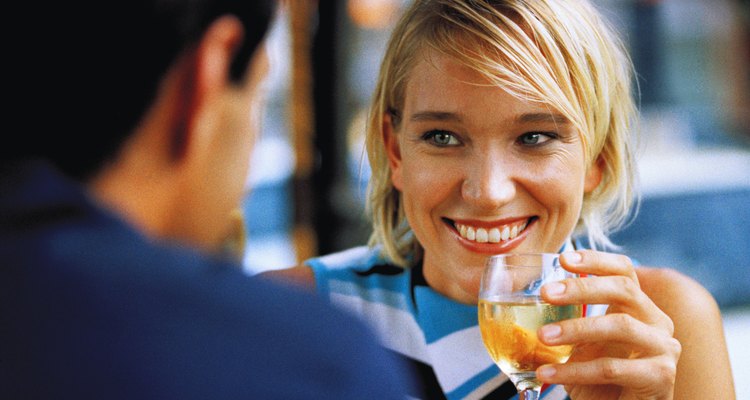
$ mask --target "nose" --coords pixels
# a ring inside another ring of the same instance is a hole
[[[472,162],[467,163],[465,177],[461,189],[464,200],[480,209],[496,209],[510,202],[516,196],[516,185],[514,178],[512,166],[503,161],[502,157],[495,153],[489,153],[474,158]]]

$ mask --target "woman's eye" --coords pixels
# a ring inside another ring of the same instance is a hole
[[[459,142],[455,135],[447,131],[437,130],[432,130],[423,135],[423,139],[432,143],[438,146],[453,146],[459,144]]]
[[[552,133],[533,132],[529,132],[522,135],[518,138],[518,142],[523,145],[528,146],[535,146],[540,145],[548,141],[553,139],[556,135]]]

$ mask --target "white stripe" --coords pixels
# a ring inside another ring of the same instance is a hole
[[[391,290],[379,287],[367,288],[361,287],[355,283],[341,280],[329,280],[329,287],[330,293],[335,293],[349,296],[362,297],[372,302],[379,302],[396,309],[405,310],[409,308],[408,301],[401,292]],[[362,294],[366,291],[366,295]]]
[[[377,333],[384,346],[399,353],[432,366],[443,391],[447,393],[457,388],[487,368],[494,365],[482,343],[480,330],[478,326],[455,332],[433,343],[428,346],[422,331],[411,313],[381,303],[367,301],[361,298],[338,293],[331,293],[331,302],[359,316]],[[493,390],[508,379],[498,373],[496,377],[485,383],[471,393],[471,398],[480,398]]]
[[[450,334],[427,346],[432,360],[433,368],[444,392],[451,392],[479,373],[494,365],[482,342],[480,329],[477,325]]]
[[[576,250],[575,247],[575,246],[571,238],[569,238],[564,244],[562,249],[560,253],[562,253]]]
[[[605,315],[609,305],[607,304],[588,304],[586,310],[586,315],[587,317],[594,316],[598,316]]]
[[[331,302],[350,311],[366,321],[377,334],[385,347],[430,365],[424,334],[411,313],[391,307],[382,303],[370,302],[361,298],[337,293],[330,293]]]
[[[550,390],[544,393],[544,394],[541,398],[545,400],[562,400],[566,399],[568,394],[565,390],[563,385],[557,385]]]
[[[317,259],[317,262],[322,263],[326,269],[331,270],[349,269],[349,268],[362,266],[361,264],[369,260],[368,254],[371,250],[366,246],[359,246],[353,248],[347,249],[343,251],[322,256]],[[352,265],[353,260],[357,264]]]

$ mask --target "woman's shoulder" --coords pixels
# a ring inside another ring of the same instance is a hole
[[[315,287],[315,279],[311,268],[304,265],[294,266],[294,267],[264,271],[258,274],[259,277],[293,284],[303,287]]]
[[[366,246],[359,246],[341,251],[307,259],[297,266],[289,268],[267,271],[260,274],[264,277],[276,279],[301,285],[307,287],[315,286],[317,280],[329,275],[349,274],[353,271],[362,271],[384,262],[379,249]]]
[[[712,382],[715,386],[731,391],[734,385],[731,377],[729,355],[724,337],[723,324],[720,308],[711,293],[697,281],[675,269],[642,267],[636,269],[641,288],[663,312],[669,316],[674,325],[674,337],[680,342],[682,350],[677,370],[677,381],[683,382],[675,393],[675,398],[693,398],[700,393],[705,393],[705,382]]]
[[[709,316],[715,318],[719,317],[720,313],[718,305],[712,294],[700,282],[679,271],[671,268],[637,267],[636,271],[641,288],[657,306],[670,316],[674,320],[678,319],[693,320],[697,317],[705,317]]]
[[[366,269],[376,264],[381,264],[385,262],[381,255],[380,247],[359,246],[317,257],[314,257],[304,261],[302,264],[314,269],[322,269],[334,271],[337,270],[346,270],[355,269],[357,270]]]
[[[673,268],[639,266],[636,270],[640,286],[647,294],[656,296],[659,298],[674,298],[677,300],[682,297],[687,297],[694,298],[705,301],[714,301],[713,297],[707,289],[699,282],[687,275]]]

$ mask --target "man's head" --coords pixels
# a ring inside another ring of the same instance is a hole
[[[134,130],[154,100],[161,82],[167,72],[185,53],[193,50],[214,21],[221,16],[232,15],[242,24],[243,38],[236,48],[231,67],[231,78],[238,83],[244,79],[248,62],[262,40],[272,17],[274,7],[271,0],[250,1],[236,0],[135,0],[131,1],[112,1],[54,2],[44,7],[20,6],[27,9],[17,13],[23,25],[32,34],[18,39],[18,50],[11,62],[17,75],[9,78],[23,82],[22,91],[17,92],[11,109],[14,119],[22,116],[19,145],[9,156],[40,155],[55,162],[64,172],[76,178],[87,179],[94,175],[103,163],[114,156],[121,145]]]
[[[176,240],[212,250],[228,228],[230,211],[237,207],[241,198],[254,136],[252,116],[260,83],[267,67],[262,43],[275,9],[271,0],[126,0],[111,2],[90,1],[52,4],[49,8],[18,13],[28,20],[27,28],[41,32],[19,46],[13,57],[14,77],[24,83],[22,90],[13,91],[12,119],[20,125],[18,144],[6,148],[5,158],[44,158],[58,167],[62,172],[88,185],[97,200],[119,213],[129,222],[155,238]]]

